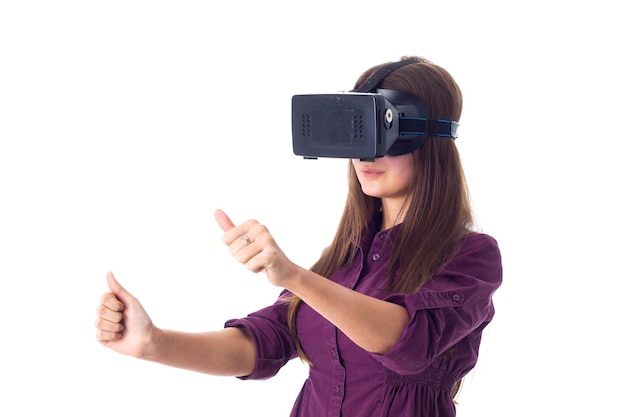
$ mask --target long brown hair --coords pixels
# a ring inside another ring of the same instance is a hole
[[[453,139],[429,136],[422,149],[413,152],[415,167],[412,183],[412,196],[407,199],[404,221],[400,226],[397,244],[393,245],[387,289],[391,292],[411,293],[422,287],[453,254],[457,243],[461,237],[471,232],[473,221],[469,196],[460,158]],[[401,57],[415,62],[399,68],[386,77],[379,88],[403,91],[421,98],[429,108],[429,118],[459,121],[462,109],[462,94],[457,84],[446,70],[420,57]],[[339,268],[353,260],[357,249],[354,244],[381,206],[381,199],[365,195],[362,191],[354,169],[350,162],[349,167],[349,190],[343,213],[334,240],[310,270],[323,276],[328,277]],[[301,358],[310,364],[299,343],[296,328],[296,316],[301,300],[296,296],[289,298],[289,326]],[[354,87],[360,87],[381,65],[368,69],[357,81]],[[400,275],[394,280],[396,272]]]

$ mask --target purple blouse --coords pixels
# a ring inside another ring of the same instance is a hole
[[[461,240],[457,254],[426,284],[413,294],[388,294],[379,289],[385,284],[395,227],[362,240],[355,261],[334,273],[330,279],[356,291],[406,307],[410,314],[410,319],[400,339],[391,351],[383,355],[368,352],[356,345],[333,325],[303,302],[298,313],[297,328],[302,348],[313,364],[291,413],[291,417],[413,416],[443,417],[456,416],[455,407],[450,394],[455,383],[476,365],[482,331],[495,315],[491,297],[502,282],[501,256],[496,241],[486,234],[471,234]],[[254,372],[242,379],[265,379],[274,376],[286,363],[298,355],[287,325],[288,305],[279,299],[275,304],[243,318],[226,322],[225,327],[245,327],[253,337],[258,352]]]

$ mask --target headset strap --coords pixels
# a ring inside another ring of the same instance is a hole
[[[373,92],[377,89],[382,82],[390,73],[403,66],[415,63],[417,62],[413,60],[403,60],[388,64],[380,68],[360,87],[356,89],[352,90],[352,92],[368,93]]]
[[[401,117],[399,128],[399,135],[424,135],[457,138],[458,136],[457,130],[459,125],[457,122],[446,120],[437,120],[421,118],[413,118]],[[363,93],[370,93],[374,92],[388,75],[397,69],[406,65],[412,64],[418,62],[413,60],[403,60],[385,65],[380,68],[359,88],[352,90],[352,92]]]
[[[401,117],[400,120],[399,130],[399,135],[424,135],[457,138],[458,136],[457,130],[459,125],[457,122],[446,120],[437,120],[422,118],[415,118]]]

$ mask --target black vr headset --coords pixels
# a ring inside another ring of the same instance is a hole
[[[402,66],[414,63],[411,59],[384,65],[359,88],[346,93],[297,95],[292,96],[292,137],[294,153],[307,159],[315,159],[319,157],[350,158],[369,160],[386,155],[394,156],[409,153],[423,146],[428,136],[456,138],[459,124],[454,121],[429,119],[427,106],[420,98],[403,92],[378,88],[387,75]]]

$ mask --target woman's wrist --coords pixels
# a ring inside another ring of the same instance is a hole
[[[163,347],[167,345],[166,341],[167,337],[163,330],[153,326],[143,345],[144,346],[143,350],[140,354],[139,358],[150,361],[158,362],[160,354],[163,350]]]
[[[302,296],[310,285],[310,281],[311,277],[314,273],[308,270],[297,265],[293,264],[294,266],[294,271],[290,274],[287,282],[285,283],[284,288],[295,295]]]

